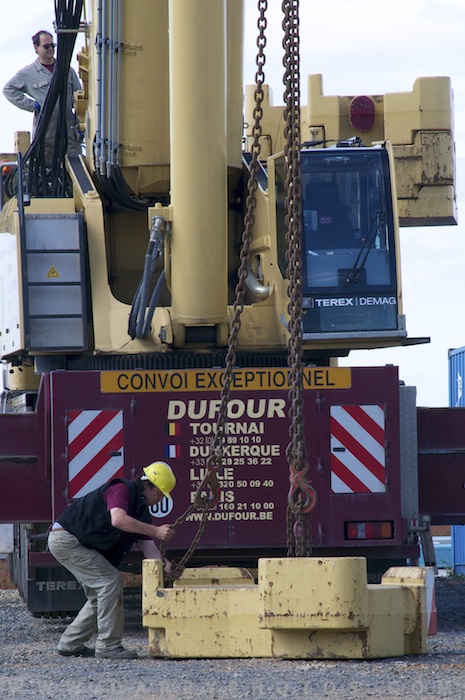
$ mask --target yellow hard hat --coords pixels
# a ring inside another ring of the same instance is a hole
[[[176,484],[176,478],[170,466],[164,462],[158,461],[153,463],[142,469],[145,475],[152,485],[156,486],[163,494],[163,495],[168,497]]]

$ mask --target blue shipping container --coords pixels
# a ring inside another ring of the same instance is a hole
[[[433,536],[433,543],[438,569],[452,569],[454,556],[453,555],[452,539],[448,536]],[[423,552],[419,559],[419,565],[424,566]]]
[[[463,388],[463,383],[465,376],[465,346],[455,349],[448,350],[449,364],[449,407],[465,407],[465,400]],[[454,571],[455,574],[465,574],[465,526],[461,525],[457,525],[451,527],[452,541],[453,545]]]
[[[449,407],[465,407],[465,398],[463,390],[463,384],[465,377],[465,346],[457,349],[451,349],[448,351],[449,363]]]

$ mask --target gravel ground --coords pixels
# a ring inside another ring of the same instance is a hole
[[[421,656],[369,661],[330,661],[246,660],[157,660],[148,657],[146,631],[141,626],[140,597],[137,591],[129,591],[126,596],[126,628],[124,641],[126,646],[137,649],[142,657],[138,660],[120,661],[97,659],[61,658],[54,652],[57,641],[66,624],[66,620],[32,618],[16,591],[0,590],[0,689],[3,700],[140,700],[152,697],[168,700],[192,700],[237,699],[272,700],[283,697],[318,700],[326,698],[338,700],[375,698],[413,700],[420,698],[465,700],[465,576],[437,579],[438,634],[428,639],[428,654]]]

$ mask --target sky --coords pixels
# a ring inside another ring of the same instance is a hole
[[[323,6],[312,0],[300,0],[302,104],[306,104],[306,75],[322,73],[324,95],[384,94],[388,92],[410,92],[416,78],[426,76],[450,76],[454,92],[456,160],[459,225],[452,227],[401,228],[401,261],[404,309],[409,337],[431,337],[430,344],[395,349],[352,352],[342,364],[355,366],[398,365],[401,379],[407,384],[417,386],[417,404],[425,406],[448,406],[448,349],[465,346],[465,12],[465,2],[460,0],[392,0],[388,3],[378,3],[371,0],[326,0]],[[0,50],[0,88],[18,69],[35,59],[30,37],[39,29],[53,29],[54,0],[18,0],[14,3],[0,0],[3,27],[8,27],[8,41]],[[272,87],[275,105],[282,104],[281,0],[268,0],[265,81]],[[14,130],[30,130],[31,115],[12,106],[0,94],[0,153],[13,150]],[[245,0],[244,83],[250,84],[254,82],[257,26],[257,0]],[[78,36],[77,49],[83,44]]]

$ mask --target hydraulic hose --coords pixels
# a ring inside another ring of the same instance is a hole
[[[146,319],[146,310],[148,305],[148,301],[150,282],[155,270],[157,261],[161,258],[163,250],[163,238],[162,229],[164,222],[164,218],[160,216],[153,217],[149,241],[145,257],[143,274],[134,298],[129,318],[128,333],[132,339],[136,338],[141,339],[146,338],[150,330],[150,325],[154,310],[158,301],[165,282],[165,276],[163,271],[152,294],[149,307],[149,313]]]
[[[151,299],[144,324],[142,334],[145,339],[149,334],[154,312],[158,305],[158,303],[166,281],[165,271],[163,269],[158,279],[151,297]]]

